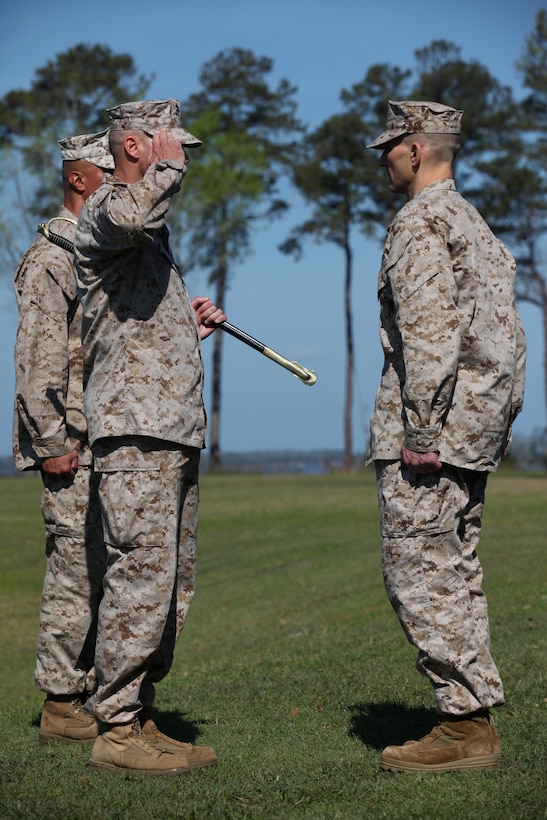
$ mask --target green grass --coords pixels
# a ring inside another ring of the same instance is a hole
[[[202,479],[197,593],[169,676],[157,687],[157,724],[178,738],[215,746],[220,766],[173,778],[88,773],[89,747],[39,746],[37,738],[42,695],[33,688],[34,651],[44,566],[39,479],[0,479],[0,817],[5,818],[54,818],[58,820],[144,818],[424,818],[536,819],[546,817],[546,658],[545,524],[546,474],[516,473],[504,469],[490,480],[480,551],[490,609],[493,650],[505,684],[507,705],[496,713],[505,762],[501,771],[440,775],[392,775],[379,772],[379,753],[385,744],[420,736],[436,722],[430,685],[414,670],[415,650],[407,643],[386,598],[381,577],[375,485],[370,471],[354,476],[207,476]]]

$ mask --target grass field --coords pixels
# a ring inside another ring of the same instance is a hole
[[[57,820],[144,818],[462,818],[534,820],[547,817],[545,660],[547,647],[545,546],[547,475],[502,470],[490,480],[480,552],[490,610],[493,651],[505,684],[507,705],[496,713],[505,762],[501,771],[438,775],[396,775],[379,772],[379,756],[382,746],[422,735],[436,722],[430,685],[414,669],[416,650],[407,643],[386,598],[381,577],[374,477],[367,471],[353,476],[205,476],[202,481],[197,593],[168,678],[157,687],[158,727],[180,738],[216,747],[220,765],[173,778],[88,773],[89,747],[39,746],[38,727],[42,696],[33,685],[34,652],[44,563],[39,478],[0,479],[0,816],[4,818],[53,818]]]

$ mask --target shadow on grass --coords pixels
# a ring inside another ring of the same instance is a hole
[[[177,741],[189,743],[194,743],[202,734],[199,724],[206,721],[190,721],[185,719],[185,714],[175,710],[167,711],[154,710],[152,717],[160,731]]]
[[[427,709],[423,707],[410,707],[398,702],[391,702],[387,701],[378,703],[360,703],[349,705],[351,716],[348,734],[359,739],[365,745],[374,749],[382,749],[388,745],[401,745],[408,740],[421,738],[431,730],[439,721],[439,717],[435,710]]]

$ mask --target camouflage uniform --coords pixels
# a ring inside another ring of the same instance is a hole
[[[476,554],[487,475],[497,467],[509,442],[512,422],[523,405],[525,342],[513,295],[515,262],[475,209],[458,194],[451,178],[428,184],[401,209],[389,227],[379,278],[381,337],[385,361],[371,424],[370,460],[376,463],[381,521],[383,568],[387,593],[409,640],[419,648],[418,667],[430,679],[435,691],[438,712],[460,715],[503,703],[502,683],[490,654],[488,619],[480,564]],[[437,451],[444,467],[437,473],[418,476],[401,464],[400,445],[418,452]]]
[[[78,448],[78,470],[73,481],[43,473],[42,512],[46,528],[46,571],[42,595],[35,678],[38,688],[52,695],[67,695],[86,692],[94,688],[93,662],[94,624],[100,593],[105,555],[97,497],[97,479],[94,475],[83,410],[82,382],[81,317],[72,254],[39,236],[22,258],[15,275],[15,291],[20,314],[15,350],[16,389],[13,439],[14,460],[18,470],[38,470],[43,460],[64,455]],[[51,226],[53,231],[72,241],[75,232],[74,215],[64,207]]]
[[[109,559],[100,611],[96,652],[98,691],[86,706],[104,723],[128,723],[153,697],[153,684],[169,672],[174,648],[194,592],[198,491],[197,476],[200,451],[204,444],[206,420],[202,396],[203,374],[199,332],[194,312],[180,273],[172,257],[164,219],[172,197],[180,187],[187,166],[173,159],[151,164],[142,180],[128,185],[109,175],[100,189],[88,199],[81,214],[76,235],[76,255],[83,309],[85,408],[97,469],[101,472],[100,497]]]

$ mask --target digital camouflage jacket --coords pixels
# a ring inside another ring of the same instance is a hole
[[[456,190],[453,180],[449,179],[427,185],[399,211],[388,230],[378,282],[384,364],[372,419],[369,460],[399,459],[401,443],[416,451],[438,450],[441,461],[466,469],[494,470],[503,456],[511,434],[511,426],[523,403],[525,356],[524,332],[514,302],[515,261],[478,213]]]

